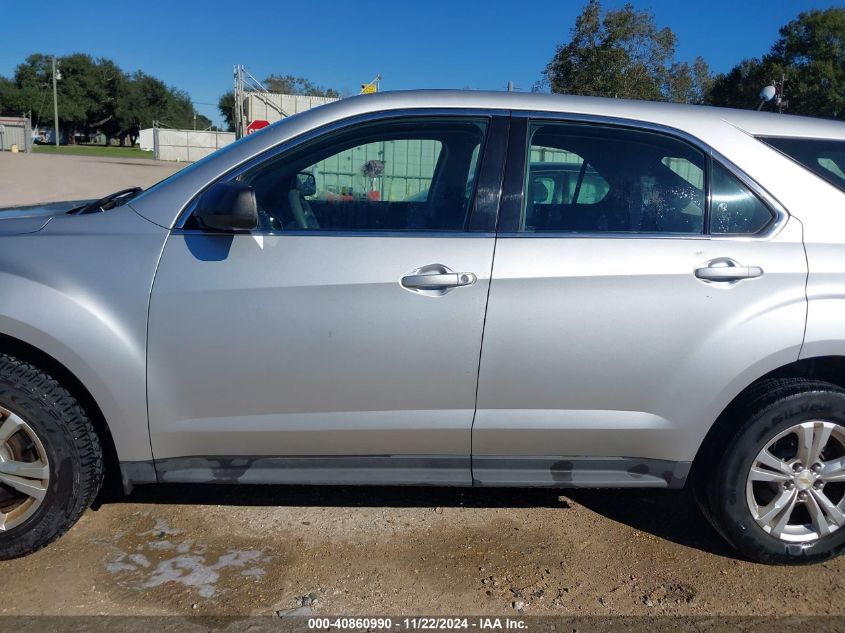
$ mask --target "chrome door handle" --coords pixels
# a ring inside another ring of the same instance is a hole
[[[694,271],[697,278],[705,281],[724,282],[729,282],[747,279],[757,278],[763,275],[763,271],[761,267],[757,266],[744,266],[729,258],[721,258],[710,262],[706,265],[698,268]]]
[[[410,289],[423,290],[436,290],[471,285],[477,280],[476,275],[472,273],[434,273],[430,274],[415,274],[402,277],[401,282],[402,286]]]

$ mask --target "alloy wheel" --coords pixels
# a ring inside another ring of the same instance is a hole
[[[766,444],[753,461],[746,483],[746,494],[749,510],[759,526],[772,536],[786,542],[809,542],[825,537],[845,525],[845,428],[830,421],[813,420],[797,424],[782,432]]]
[[[9,530],[21,524],[33,515],[41,505],[48,489],[50,473],[49,464],[43,445],[32,428],[24,419],[7,409],[0,407],[0,531]]]

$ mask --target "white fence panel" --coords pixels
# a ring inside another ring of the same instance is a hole
[[[147,128],[139,130],[138,143],[139,147],[143,150],[150,151],[154,150],[154,128]]]
[[[155,158],[159,160],[183,162],[194,162],[233,142],[236,134],[229,132],[182,130],[155,128],[153,135]]]

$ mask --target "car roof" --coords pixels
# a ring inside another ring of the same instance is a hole
[[[141,194],[130,203],[131,208],[151,221],[169,229],[186,204],[203,188],[236,166],[244,164],[296,137],[303,138],[338,122],[361,116],[411,110],[436,112],[460,109],[470,112],[556,113],[621,121],[639,122],[681,131],[695,138],[720,141],[721,145],[732,144],[731,135],[724,133],[726,127],[739,135],[804,137],[845,140],[845,123],[832,120],[712,107],[607,98],[535,93],[439,90],[416,90],[377,93],[341,99],[288,117],[224,147]]]
[[[348,109],[357,113],[366,102],[368,112],[419,107],[428,108],[456,108],[493,109],[581,114],[654,122],[683,129],[691,120],[703,117],[716,121],[724,121],[754,136],[789,136],[845,139],[845,122],[829,119],[739,109],[638,100],[555,94],[493,91],[449,90],[412,90],[386,92],[356,96],[334,102],[320,107],[341,110]]]

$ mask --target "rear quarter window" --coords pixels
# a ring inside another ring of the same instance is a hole
[[[845,140],[813,139],[777,137],[759,137],[760,140],[781,152],[844,192],[845,192]]]

